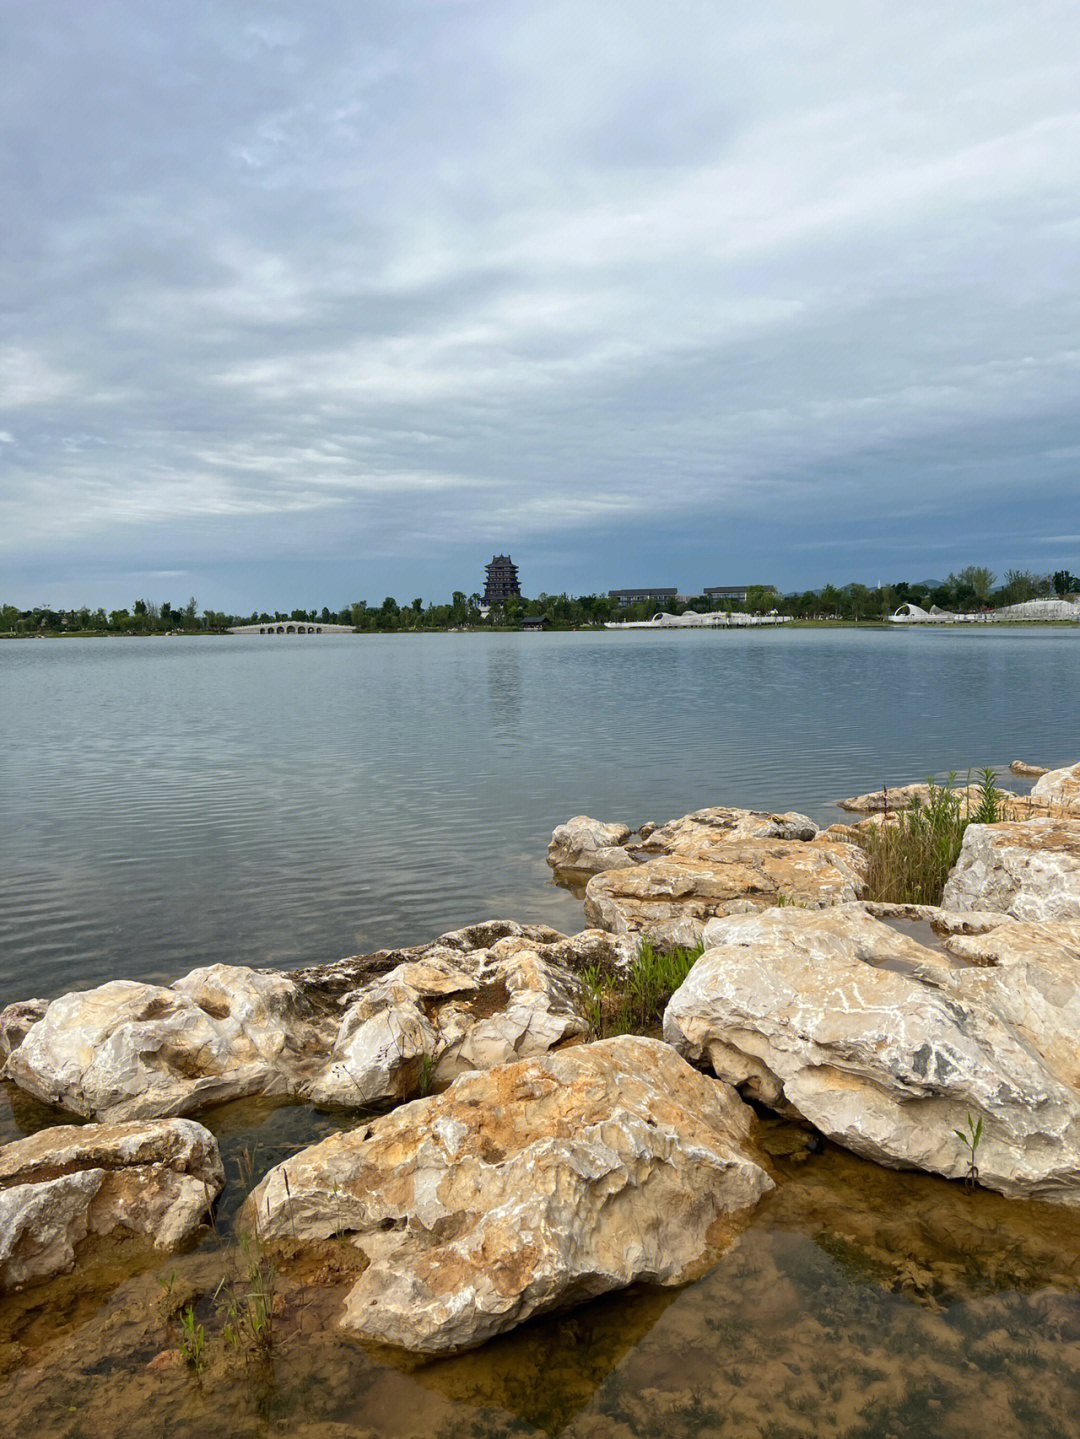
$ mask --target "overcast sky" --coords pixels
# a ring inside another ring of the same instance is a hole
[[[477,589],[493,551],[511,552],[527,592],[772,581],[782,588],[938,576],[965,564],[1080,570],[1080,35],[1075,0],[943,4],[841,0],[308,1],[3,0],[0,378],[0,602],[121,605],[141,595],[233,610],[448,596]]]

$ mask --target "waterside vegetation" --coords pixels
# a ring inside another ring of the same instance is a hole
[[[582,973],[586,1014],[593,1037],[599,1039],[626,1033],[659,1035],[666,1005],[703,952],[703,945],[662,951],[645,941],[628,973],[621,974],[610,966],[590,965]]]
[[[882,823],[861,827],[858,840],[870,859],[865,892],[868,899],[901,904],[940,905],[946,880],[960,853],[964,834],[970,823],[993,824],[1005,817],[1006,795],[996,787],[996,773],[992,768],[981,770],[976,784],[977,802],[971,803],[972,785],[959,792],[954,773],[940,785],[930,782],[928,798],[904,809],[890,812],[887,789],[883,791],[884,805]]]
[[[387,595],[378,606],[360,600],[334,610],[327,606],[235,615],[200,607],[194,596],[182,605],[142,598],[122,609],[0,606],[0,635],[9,637],[44,635],[191,635],[224,633],[230,626],[279,624],[348,625],[360,634],[460,630],[516,630],[530,623],[559,631],[601,626],[608,620],[645,620],[659,608],[653,599],[622,606],[607,594],[515,596],[483,613],[480,594],[455,591],[449,603],[426,602],[419,596],[404,604]],[[900,581],[872,588],[855,582],[782,595],[772,586],[751,587],[744,602],[692,596],[663,606],[672,613],[725,611],[752,614],[779,613],[808,623],[883,623],[902,603],[913,602],[926,608],[935,605],[961,613],[1000,608],[1038,598],[1070,595],[1080,591],[1080,578],[1065,568],[1048,575],[1009,569],[1000,585],[991,570],[973,565],[939,583]]]

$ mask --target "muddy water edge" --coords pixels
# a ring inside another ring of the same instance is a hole
[[[376,1439],[488,1439],[510,1435],[619,1436],[764,1436],[768,1439],[915,1439],[920,1436],[1070,1439],[1080,1433],[1080,1213],[1040,1203],[1018,1202],[929,1176],[890,1171],[859,1160],[775,1119],[762,1115],[758,1132],[778,1182],[743,1234],[706,1277],[680,1290],[631,1290],[531,1324],[468,1355],[426,1363],[364,1346],[335,1332],[334,1319],[362,1260],[345,1240],[259,1256],[275,1269],[271,1343],[264,1354],[225,1338],[229,1295],[243,1289],[250,1258],[238,1245],[233,1221],[248,1180],[335,1128],[355,1125],[357,1117],[246,1102],[225,1106],[207,1117],[221,1144],[230,1181],[211,1229],[189,1253],[164,1257],[123,1247],[100,1249],[72,1275],[6,1299],[0,1311],[0,1431],[71,1439],[111,1439],[115,1436],[371,1436]],[[198,1367],[184,1358],[181,1313],[188,1305],[204,1336]],[[20,1107],[19,1129],[36,1128],[48,1115]]]

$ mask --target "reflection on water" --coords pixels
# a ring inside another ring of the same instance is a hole
[[[635,1290],[532,1323],[470,1354],[427,1364],[366,1347],[337,1335],[332,1322],[350,1282],[346,1260],[336,1268],[334,1241],[316,1262],[281,1258],[275,1351],[268,1363],[245,1363],[226,1351],[212,1295],[233,1254],[230,1239],[210,1237],[194,1252],[134,1274],[118,1262],[6,1303],[0,1330],[0,1362],[14,1366],[0,1385],[0,1399],[13,1427],[68,1439],[129,1436],[266,1435],[284,1432],[306,1439],[367,1435],[380,1439],[498,1439],[511,1435],[614,1436],[770,1436],[774,1439],[986,1439],[1074,1439],[1080,1426],[1080,1215],[1048,1206],[1014,1202],[923,1175],[892,1173],[829,1147],[815,1154],[803,1133],[771,1119],[760,1130],[779,1182],[739,1241],[708,1275],[680,1291]],[[214,1124],[227,1143],[260,1144],[268,1162],[302,1139],[304,1109],[257,1114],[232,1105]],[[148,1369],[148,1360],[178,1341],[167,1322],[163,1283],[174,1269],[173,1303],[190,1298],[209,1335],[207,1368],[200,1380],[183,1365]],[[34,1314],[63,1297],[61,1331],[51,1339]],[[320,1287],[310,1285],[315,1262],[323,1269]]]
[[[717,803],[801,810],[828,821],[835,797],[969,765],[1073,761],[1080,699],[1079,635],[1071,630],[970,634],[779,630],[688,634],[447,635],[274,641],[252,637],[0,643],[0,835],[0,1003],[125,977],[161,981],[215,960],[286,968],[425,939],[495,914],[577,929],[582,912],[576,898],[551,884],[544,856],[551,829],[576,812],[638,825]]]

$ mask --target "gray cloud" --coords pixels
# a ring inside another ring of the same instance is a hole
[[[215,564],[248,560],[259,594],[226,585],[236,604],[288,602],[296,574],[350,587],[348,555],[366,557],[348,594],[411,588],[420,544],[429,595],[466,585],[485,548],[506,546],[532,558],[532,589],[600,587],[661,570],[685,584],[683,561],[710,544],[717,582],[754,545],[760,573],[792,586],[860,572],[868,534],[890,533],[896,563],[981,561],[979,530],[962,516],[989,507],[996,548],[1008,537],[1016,564],[1051,562],[1046,507],[1059,508],[1063,563],[1075,564],[1080,218],[1080,67],[1072,7],[1058,0],[933,10],[914,4],[618,4],[141,4],[11,0],[0,112],[5,159],[0,366],[0,559],[28,603],[60,567],[72,591],[163,569],[222,583]]]

